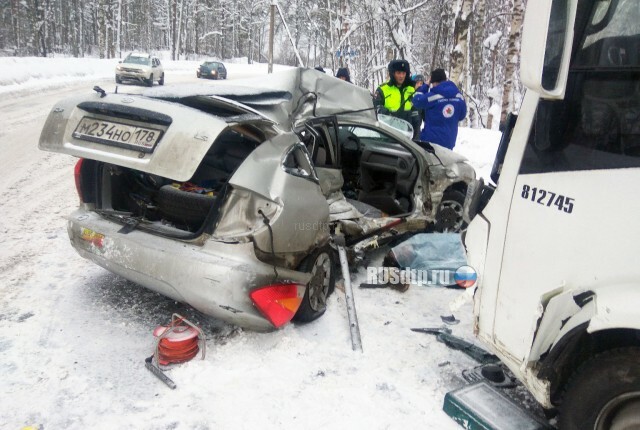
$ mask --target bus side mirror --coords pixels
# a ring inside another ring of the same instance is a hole
[[[563,99],[565,91],[574,32],[574,25],[578,0],[536,0],[527,3],[527,8],[524,21],[521,49],[521,81],[527,88],[539,94],[542,98],[551,99]]]

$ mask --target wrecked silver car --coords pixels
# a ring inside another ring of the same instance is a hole
[[[64,100],[54,106],[43,128],[39,148],[80,157],[74,172],[81,206],[67,218],[71,243],[82,256],[130,280],[193,307],[202,312],[243,327],[264,331],[293,321],[310,322],[323,314],[337,275],[331,235],[343,235],[350,246],[362,250],[385,235],[390,237],[425,229],[449,208],[440,203],[453,190],[463,196],[467,185],[476,179],[472,168],[461,159],[436,149],[429,154],[397,130],[377,120],[369,92],[311,69],[294,69],[258,79],[213,86],[192,85],[148,90],[141,95],[98,93]],[[457,208],[448,211],[444,219],[454,219]]]

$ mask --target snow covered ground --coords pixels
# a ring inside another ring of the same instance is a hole
[[[440,316],[450,314],[449,304],[461,294],[458,290],[412,286],[406,293],[385,289],[357,289],[365,274],[361,268],[353,282],[364,353],[352,352],[344,296],[339,290],[331,296],[328,311],[321,319],[303,326],[290,325],[269,335],[246,332],[207,318],[182,305],[132,284],[79,257],[68,243],[65,217],[78,204],[73,179],[74,158],[38,151],[37,144],[42,125],[54,101],[99,84],[106,88],[113,84],[114,60],[76,59],[0,59],[0,137],[0,169],[4,193],[0,203],[0,390],[0,422],[7,430],[30,426],[46,429],[206,429],[213,428],[398,429],[402,428],[449,429],[460,428],[441,410],[445,393],[465,384],[460,371],[478,365],[462,353],[449,350],[432,336],[413,332],[408,328],[442,326]],[[200,324],[207,336],[207,355],[203,361],[194,360],[166,372],[179,387],[170,390],[144,368],[144,359],[153,353],[153,328],[168,322],[175,311]],[[456,150],[466,155],[486,178],[500,137],[496,132],[461,129]],[[167,82],[195,80],[195,63],[167,63]],[[461,323],[452,327],[453,333],[471,340],[471,305],[466,303],[456,314]],[[266,65],[228,64],[230,78],[266,73]]]
[[[113,79],[115,75],[115,68],[118,63],[118,59],[76,58],[70,57],[43,58],[37,57],[0,57],[0,94],[54,88],[75,85],[82,81],[91,82],[98,80]],[[176,75],[182,77],[188,75],[195,76],[196,69],[203,61],[182,61],[162,60],[167,80],[169,84]],[[230,63],[225,62],[230,80],[267,73],[267,64],[258,64],[248,65],[234,62]],[[274,71],[289,67],[285,66],[274,65]],[[238,62],[244,59],[237,59]]]

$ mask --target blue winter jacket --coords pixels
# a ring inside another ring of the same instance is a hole
[[[458,122],[465,118],[467,111],[467,107],[463,97],[455,84],[450,81],[443,81],[438,85],[430,89],[426,84],[420,87],[415,94],[412,100],[415,109],[424,109],[424,126],[420,136],[420,140],[437,144],[452,150],[455,145],[458,131]]]

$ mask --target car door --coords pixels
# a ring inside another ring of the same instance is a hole
[[[328,198],[336,192],[341,190],[344,182],[343,180],[340,162],[337,133],[337,123],[335,117],[328,118],[318,118],[307,121],[303,129],[299,131],[303,141],[309,153],[320,183],[323,194]]]

